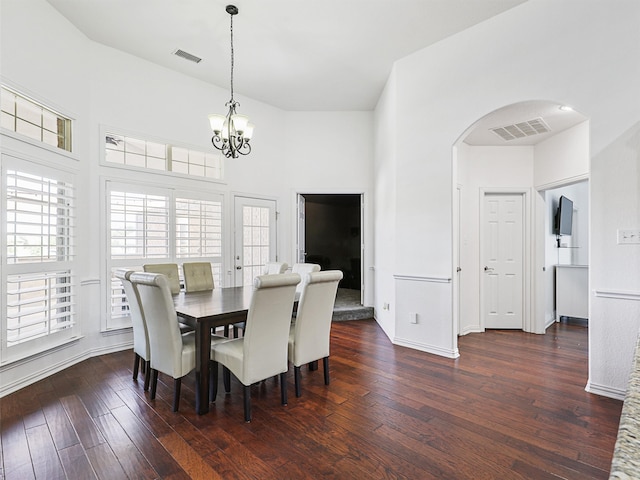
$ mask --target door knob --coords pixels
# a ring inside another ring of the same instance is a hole
[[[242,268],[242,266],[236,266],[237,271],[238,270],[241,270]]]
[[[488,272],[489,271],[493,271],[494,269],[487,266],[485,266],[484,269],[484,271]]]

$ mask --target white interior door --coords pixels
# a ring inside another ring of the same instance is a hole
[[[276,261],[276,202],[272,200],[236,196],[234,202],[235,239],[234,244],[234,286],[251,285],[254,277],[262,274],[263,267],[267,261]]]
[[[485,328],[506,329],[523,329],[523,292],[524,288],[523,269],[524,239],[523,229],[524,225],[523,196],[519,194],[486,193],[483,200],[482,246],[482,258],[483,322]]]

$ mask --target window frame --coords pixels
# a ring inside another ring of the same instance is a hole
[[[11,363],[77,340],[81,337],[81,328],[78,316],[79,306],[78,302],[80,286],[77,277],[77,251],[64,260],[19,262],[9,263],[7,235],[7,210],[8,196],[6,191],[7,171],[15,171],[30,175],[52,179],[69,184],[74,192],[72,199],[73,207],[77,220],[77,190],[78,180],[77,172],[55,165],[50,162],[34,161],[3,150],[0,154],[2,158],[0,174],[0,181],[3,186],[3,193],[0,197],[0,234],[3,238],[2,247],[4,251],[0,256],[2,260],[0,271],[0,310],[2,314],[0,321],[0,365]],[[30,339],[11,346],[8,345],[8,328],[9,288],[8,279],[16,275],[51,274],[56,272],[67,272],[70,279],[68,286],[70,290],[69,295],[72,299],[70,310],[71,322],[67,328]],[[71,236],[73,250],[78,237],[77,221]]]
[[[101,329],[103,333],[131,327],[130,318],[126,314],[116,317],[112,317],[112,297],[113,293],[112,272],[118,268],[129,268],[135,270],[141,270],[144,263],[176,263],[180,266],[183,262],[210,262],[214,271],[214,282],[217,287],[222,286],[225,258],[226,244],[225,225],[226,213],[225,209],[226,197],[222,192],[209,192],[202,190],[186,190],[182,187],[174,187],[164,184],[151,184],[147,182],[107,177],[103,177],[102,186],[104,203],[103,207],[105,231],[104,240],[104,248],[105,256],[103,277],[105,286],[102,297],[104,301]],[[136,194],[165,196],[168,200],[168,255],[164,257],[157,257],[145,258],[140,257],[122,258],[113,258],[111,250],[111,192],[123,192]],[[207,256],[178,256],[176,242],[177,223],[176,218],[176,202],[177,198],[187,198],[191,200],[211,201],[220,203],[220,255],[215,257]],[[219,281],[215,282],[216,270],[219,276]],[[123,311],[127,309],[126,300],[123,304]]]

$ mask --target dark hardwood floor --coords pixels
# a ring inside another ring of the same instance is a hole
[[[587,375],[587,328],[557,323],[543,336],[513,331],[492,331],[460,337],[461,358],[452,360],[392,345],[374,321],[335,322],[332,331],[331,386],[324,386],[322,371],[302,370],[303,394],[298,400],[293,393],[293,373],[289,372],[289,405],[281,407],[279,386],[273,379],[252,387],[253,421],[249,425],[243,422],[242,389],[234,379],[231,394],[225,396],[223,387],[209,414],[200,417],[194,413],[193,375],[184,380],[179,413],[171,413],[172,381],[161,375],[156,401],[150,401],[140,382],[132,382],[133,353],[128,351],[92,358],[1,399],[1,474],[7,479],[123,479],[127,478],[204,479],[370,479],[391,478],[426,479],[607,479],[622,403],[584,392]]]

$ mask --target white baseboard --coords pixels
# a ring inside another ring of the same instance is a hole
[[[453,350],[449,349],[444,349],[440,347],[416,342],[410,340],[402,339],[395,337],[392,342],[394,345],[403,346],[417,350],[445,357],[454,359],[460,356],[458,349]]]
[[[464,328],[462,330],[459,334],[460,335],[466,335],[472,333],[482,333],[485,331],[478,325],[473,325],[471,326],[467,326]]]
[[[589,381],[585,387],[585,391],[595,394],[618,400],[624,400],[627,391],[603,385],[595,384]]]
[[[132,348],[133,342],[125,342],[125,343],[92,349],[80,354],[67,358],[63,361],[55,364],[49,365],[45,368],[39,370],[8,384],[4,384],[0,386],[0,398],[10,394],[59,372],[80,362],[93,357],[110,353],[118,352],[124,350]]]

